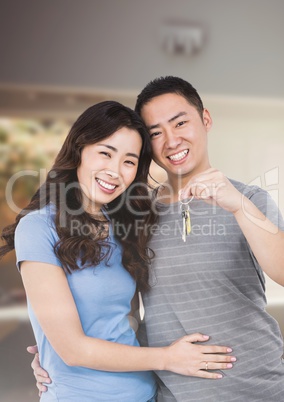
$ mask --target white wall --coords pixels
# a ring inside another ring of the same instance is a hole
[[[224,172],[228,176],[247,183],[256,184],[269,191],[279,206],[284,216],[284,102],[271,99],[219,97],[205,97],[204,102],[210,111],[213,119],[213,126],[209,136],[209,145],[212,164]]]
[[[201,93],[273,97],[284,97],[283,73],[284,69],[284,26],[283,22],[284,8],[283,0],[111,0],[27,0],[23,1],[11,0],[1,0],[0,17],[0,82],[73,86],[89,88],[130,89],[137,91],[151,79],[157,76],[171,74],[181,76],[193,83]],[[206,45],[202,51],[194,57],[170,56],[164,53],[159,44],[159,30],[163,22],[169,19],[177,19],[201,22],[208,33]]]

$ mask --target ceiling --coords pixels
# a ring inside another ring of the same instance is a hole
[[[280,0],[180,0],[102,0],[54,0],[44,1],[26,0],[22,2],[15,0],[1,0],[0,29],[0,86],[35,86],[43,88],[64,88],[70,90],[115,93],[136,94],[149,80],[162,75],[175,75],[180,76],[191,82],[202,95],[220,95],[241,97],[284,98],[284,43],[284,2]],[[170,20],[185,23],[192,22],[199,23],[204,29],[206,39],[203,47],[199,53],[192,55],[174,55],[166,53],[161,46],[159,34],[163,25]]]

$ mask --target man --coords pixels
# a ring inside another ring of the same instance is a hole
[[[279,401],[284,397],[284,376],[283,343],[279,327],[275,320],[265,312],[264,271],[275,281],[284,286],[284,257],[283,253],[284,237],[284,224],[275,205],[266,192],[257,187],[250,187],[227,178],[220,172],[211,167],[208,154],[207,139],[212,123],[209,111],[205,109],[197,92],[188,82],[176,77],[164,77],[150,82],[137,97],[136,109],[148,128],[152,141],[154,161],[167,171],[168,179],[155,193],[153,204],[159,215],[159,224],[154,227],[150,246],[156,254],[150,269],[150,281],[151,289],[144,297],[146,334],[141,333],[142,342],[147,338],[148,346],[163,346],[188,333],[201,332],[210,335],[210,342],[217,344],[229,343],[238,359],[233,369],[222,373],[222,380],[216,381],[194,377],[186,377],[167,372],[157,372],[160,387],[158,401],[244,402]],[[204,370],[214,370],[214,364],[204,361]]]

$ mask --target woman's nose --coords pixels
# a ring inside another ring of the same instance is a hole
[[[105,170],[105,173],[112,178],[115,179],[119,178],[119,173],[114,171],[115,170]]]

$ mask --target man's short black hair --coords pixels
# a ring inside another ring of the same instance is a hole
[[[149,82],[144,88],[138,96],[136,103],[135,110],[140,116],[143,106],[154,98],[158,96],[170,93],[174,93],[182,96],[193,106],[194,106],[203,119],[203,109],[204,111],[203,103],[198,93],[194,87],[188,82],[178,77],[172,76],[166,76],[157,78]]]

